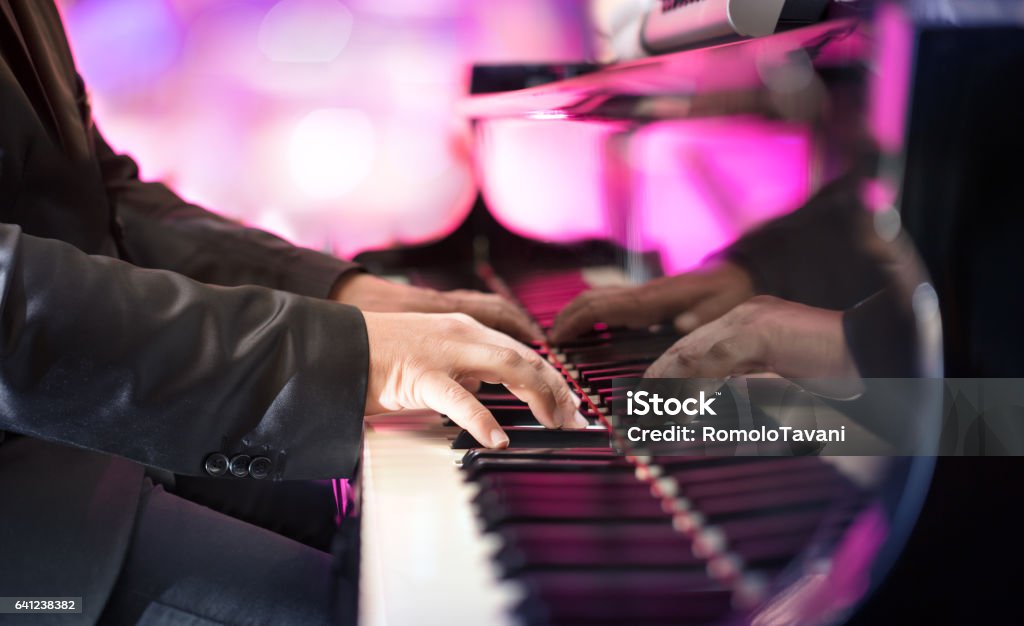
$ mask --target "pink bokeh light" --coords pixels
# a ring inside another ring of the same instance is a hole
[[[136,157],[145,178],[164,180],[187,199],[233,218],[276,232],[300,244],[349,256],[365,249],[422,242],[443,236],[456,227],[467,213],[477,190],[466,153],[457,138],[465,133],[455,113],[455,103],[466,94],[468,67],[474,62],[535,62],[585,58],[588,54],[583,1],[518,0],[512,3],[441,0],[391,1],[347,0],[59,0],[76,60],[89,88],[98,125],[113,146]]]

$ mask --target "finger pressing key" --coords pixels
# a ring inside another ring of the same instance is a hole
[[[588,422],[577,412],[580,402],[570,390],[562,375],[547,361],[530,348],[506,336],[487,329],[488,338],[503,349],[511,350],[521,358],[521,362],[500,350],[492,356],[492,362],[505,363],[506,371],[523,369],[521,373],[516,373],[514,378],[500,381],[517,397],[531,405],[541,423],[552,428],[585,428]],[[544,412],[539,414],[530,399],[535,399]],[[549,395],[553,404],[548,404],[549,400],[540,396]],[[507,367],[514,360],[516,368]],[[551,419],[547,420],[547,415],[551,415]]]
[[[429,408],[446,415],[457,424],[470,432],[476,440],[490,448],[504,448],[508,446],[509,439],[491,413],[468,391],[460,384],[444,373],[436,370],[423,374],[419,381],[419,393],[423,403]]]

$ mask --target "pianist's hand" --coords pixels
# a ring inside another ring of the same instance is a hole
[[[373,414],[406,409],[432,409],[446,415],[469,432],[482,444],[499,448],[507,446],[508,438],[490,413],[463,385],[468,381],[482,381],[502,384],[513,394],[528,404],[540,423],[550,428],[583,428],[587,423],[577,412],[579,401],[556,370],[535,352],[505,335],[486,327],[464,314],[365,313],[370,357],[366,407],[366,414]]]
[[[549,334],[553,344],[569,340],[591,329],[595,323],[602,322],[612,326],[627,326],[641,329],[672,319],[680,332],[689,332],[715,319],[754,295],[751,279],[745,270],[731,262],[715,262],[704,267],[679,275],[657,279],[638,287],[619,287],[596,289],[581,294],[559,313]]]
[[[833,398],[852,398],[863,391],[863,383],[846,341],[843,324],[843,312],[811,307],[769,296],[756,296],[679,340],[648,369],[645,376],[651,378],[700,378],[721,379],[736,375],[770,373],[792,379],[802,379],[801,384],[810,391]]]
[[[484,324],[524,341],[536,341],[542,339],[539,330],[519,307],[498,295],[466,290],[445,292],[399,284],[367,274],[357,274],[343,278],[334,288],[330,297],[336,301],[355,306],[363,311],[382,312],[459,313],[465,313]]]

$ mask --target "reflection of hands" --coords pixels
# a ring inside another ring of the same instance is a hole
[[[773,373],[787,378],[806,379],[825,379],[817,386],[812,380],[800,381],[807,390],[833,397],[850,397],[862,392],[862,380],[846,344],[841,312],[811,307],[768,296],[757,296],[738,306],[716,320],[700,328],[678,341],[648,369],[646,376],[654,378],[724,378],[729,376],[756,373]]]
[[[477,441],[489,447],[506,447],[508,439],[492,415],[464,386],[476,381],[504,384],[514,395],[527,403],[539,422],[551,428],[582,428],[587,424],[577,412],[579,402],[553,367],[532,350],[499,332],[487,328],[464,314],[435,315],[407,313],[364,313],[369,343],[370,362],[365,410],[368,415],[405,409],[429,408],[445,414],[472,434]]]
[[[558,314],[549,336],[554,343],[571,339],[591,329],[595,323],[602,322],[612,326],[646,327],[671,319],[680,331],[689,332],[723,314],[753,295],[752,281],[746,271],[733,263],[719,262],[703,268],[675,276],[657,279],[641,286],[596,289],[581,294]]]
[[[342,278],[330,295],[333,300],[354,306],[364,311],[381,312],[456,313],[464,313],[484,324],[524,341],[541,340],[539,331],[522,310],[501,296],[468,290],[444,292],[394,283],[368,274],[357,274]]]

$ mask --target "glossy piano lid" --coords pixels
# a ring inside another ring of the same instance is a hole
[[[863,22],[852,19],[842,19],[796,29],[761,38],[612,65],[593,73],[531,88],[496,94],[475,95],[462,101],[458,108],[459,114],[471,119],[518,117],[541,120],[546,119],[589,118],[637,119],[688,117],[694,107],[694,98],[702,95],[760,89],[772,81],[771,67],[791,62],[795,55],[801,55],[816,68],[839,67],[864,60],[870,49],[867,28]]]

